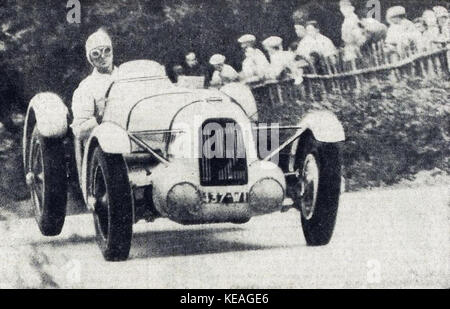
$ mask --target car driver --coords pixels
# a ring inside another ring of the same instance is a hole
[[[72,110],[74,119],[71,127],[76,138],[84,144],[91,132],[99,123],[99,119],[102,117],[105,105],[105,95],[108,89],[117,76],[117,69],[113,64],[113,49],[111,39],[104,29],[100,29],[88,37],[86,44],[86,55],[89,62],[94,68],[92,73],[80,83],[73,95],[72,104]]]

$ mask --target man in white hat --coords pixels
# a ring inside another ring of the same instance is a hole
[[[225,63],[226,57],[220,54],[214,54],[210,59],[209,63],[213,66],[215,70],[211,78],[210,87],[219,89],[225,85],[230,83],[239,81],[239,76],[237,72],[229,65]]]
[[[245,58],[242,64],[241,78],[244,82],[249,83],[259,82],[263,80],[266,71],[269,64],[266,57],[262,51],[255,47],[256,41],[255,35],[247,34],[242,36],[237,40],[245,54]]]
[[[296,54],[305,58],[311,60],[311,54],[315,53],[323,57],[330,57],[336,54],[337,50],[333,42],[327,37],[320,33],[318,25],[316,21],[308,21],[306,24],[306,35],[304,39],[300,42],[296,52]]]
[[[72,104],[72,108],[74,120],[71,126],[74,133],[75,137],[82,141],[86,140],[89,136],[91,131],[99,124],[99,119],[102,117],[105,105],[105,97],[107,90],[115,79],[117,74],[117,69],[113,64],[113,49],[112,42],[108,34],[101,29],[90,35],[86,42],[86,55],[89,62],[93,68],[93,72],[87,78],[83,80],[73,94]]]
[[[283,41],[281,37],[275,36],[271,36],[262,42],[263,46],[266,50],[269,55],[270,59],[270,65],[266,73],[266,78],[274,80],[276,79],[281,80],[289,78],[293,78],[297,79],[298,73],[296,66],[295,59],[295,53],[283,50]]]
[[[386,39],[385,41],[387,46],[391,51],[399,54],[400,56],[405,55],[407,49],[411,50],[411,48],[417,48],[418,44],[418,41],[421,37],[420,33],[412,22],[406,18],[406,11],[404,7],[400,6],[396,6],[389,8],[386,15],[386,19],[390,26],[387,32]]]

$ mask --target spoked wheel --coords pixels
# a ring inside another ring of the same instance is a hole
[[[54,236],[59,235],[63,227],[66,214],[67,194],[67,176],[65,166],[65,161],[63,140],[59,138],[46,138],[41,136],[36,127],[32,134],[30,146],[30,151],[28,159],[27,182],[30,188],[36,221],[42,234],[46,236]]]
[[[296,167],[299,175],[299,179],[294,188],[296,203],[301,212],[301,220],[303,232],[308,245],[313,246],[319,246],[328,244],[331,239],[334,229],[336,220],[340,194],[341,174],[341,167],[339,149],[336,144],[331,144],[319,143],[311,135],[299,151]]]
[[[305,159],[301,175],[301,182],[300,186],[301,194],[301,212],[303,216],[306,220],[310,220],[313,216],[315,211],[319,184],[319,168],[318,164],[314,155],[310,153]]]
[[[132,213],[132,195],[130,187],[125,163],[121,155],[109,154],[104,153],[99,146],[94,151],[90,161],[88,185],[88,199],[94,200],[94,221],[96,233],[96,240],[106,261],[122,261],[127,259],[130,251],[132,236],[132,226],[133,222]]]

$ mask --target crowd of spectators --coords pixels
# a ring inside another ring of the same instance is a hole
[[[348,62],[364,58],[365,53],[370,52],[374,44],[383,44],[384,52],[392,59],[401,59],[413,52],[425,52],[438,48],[444,48],[450,41],[450,27],[448,10],[442,6],[438,6],[425,10],[422,16],[411,21],[407,18],[406,9],[401,6],[395,6],[388,9],[386,15],[386,25],[372,17],[360,17],[355,13],[355,9],[349,0],[340,0],[340,11],[344,17],[341,30],[343,46],[337,48],[331,39],[322,34],[317,21],[294,20],[296,33],[298,40],[290,45],[288,49],[283,50],[283,38],[276,36],[269,37],[260,42],[264,50],[258,49],[258,40],[253,34],[246,34],[237,39],[244,55],[241,72],[237,72],[233,67],[228,64],[225,56],[217,53],[211,57],[208,64],[200,64],[193,52],[186,54],[184,65],[176,65],[172,68],[176,81],[181,76],[204,76],[204,87],[210,87],[219,88],[228,83],[240,81],[252,85],[274,80],[294,79],[296,84],[301,84],[303,73],[317,72],[316,64],[324,59],[328,59],[331,63],[337,61],[337,56],[341,52],[343,56],[343,61]],[[208,66],[213,73],[208,75]]]

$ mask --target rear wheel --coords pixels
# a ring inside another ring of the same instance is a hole
[[[320,246],[328,244],[331,239],[335,226],[339,201],[341,180],[341,166],[339,149],[338,145],[334,144],[319,143],[310,135],[299,150],[296,167],[300,179],[295,184],[296,188],[294,188],[296,205],[300,209],[302,228],[307,244],[311,246]]]
[[[27,182],[30,188],[36,221],[42,234],[46,236],[54,236],[59,235],[63,227],[66,215],[67,193],[67,177],[65,165],[65,157],[63,139],[59,138],[47,138],[40,135],[36,126],[31,136],[30,149],[27,167]]]
[[[96,239],[99,246],[106,261],[122,261],[128,258],[131,245],[133,220],[132,215],[132,195],[129,183],[126,165],[122,156],[114,154],[105,154],[99,146],[94,151],[92,156],[89,170],[88,189],[88,196],[95,201],[94,208],[94,221],[96,233]]]

